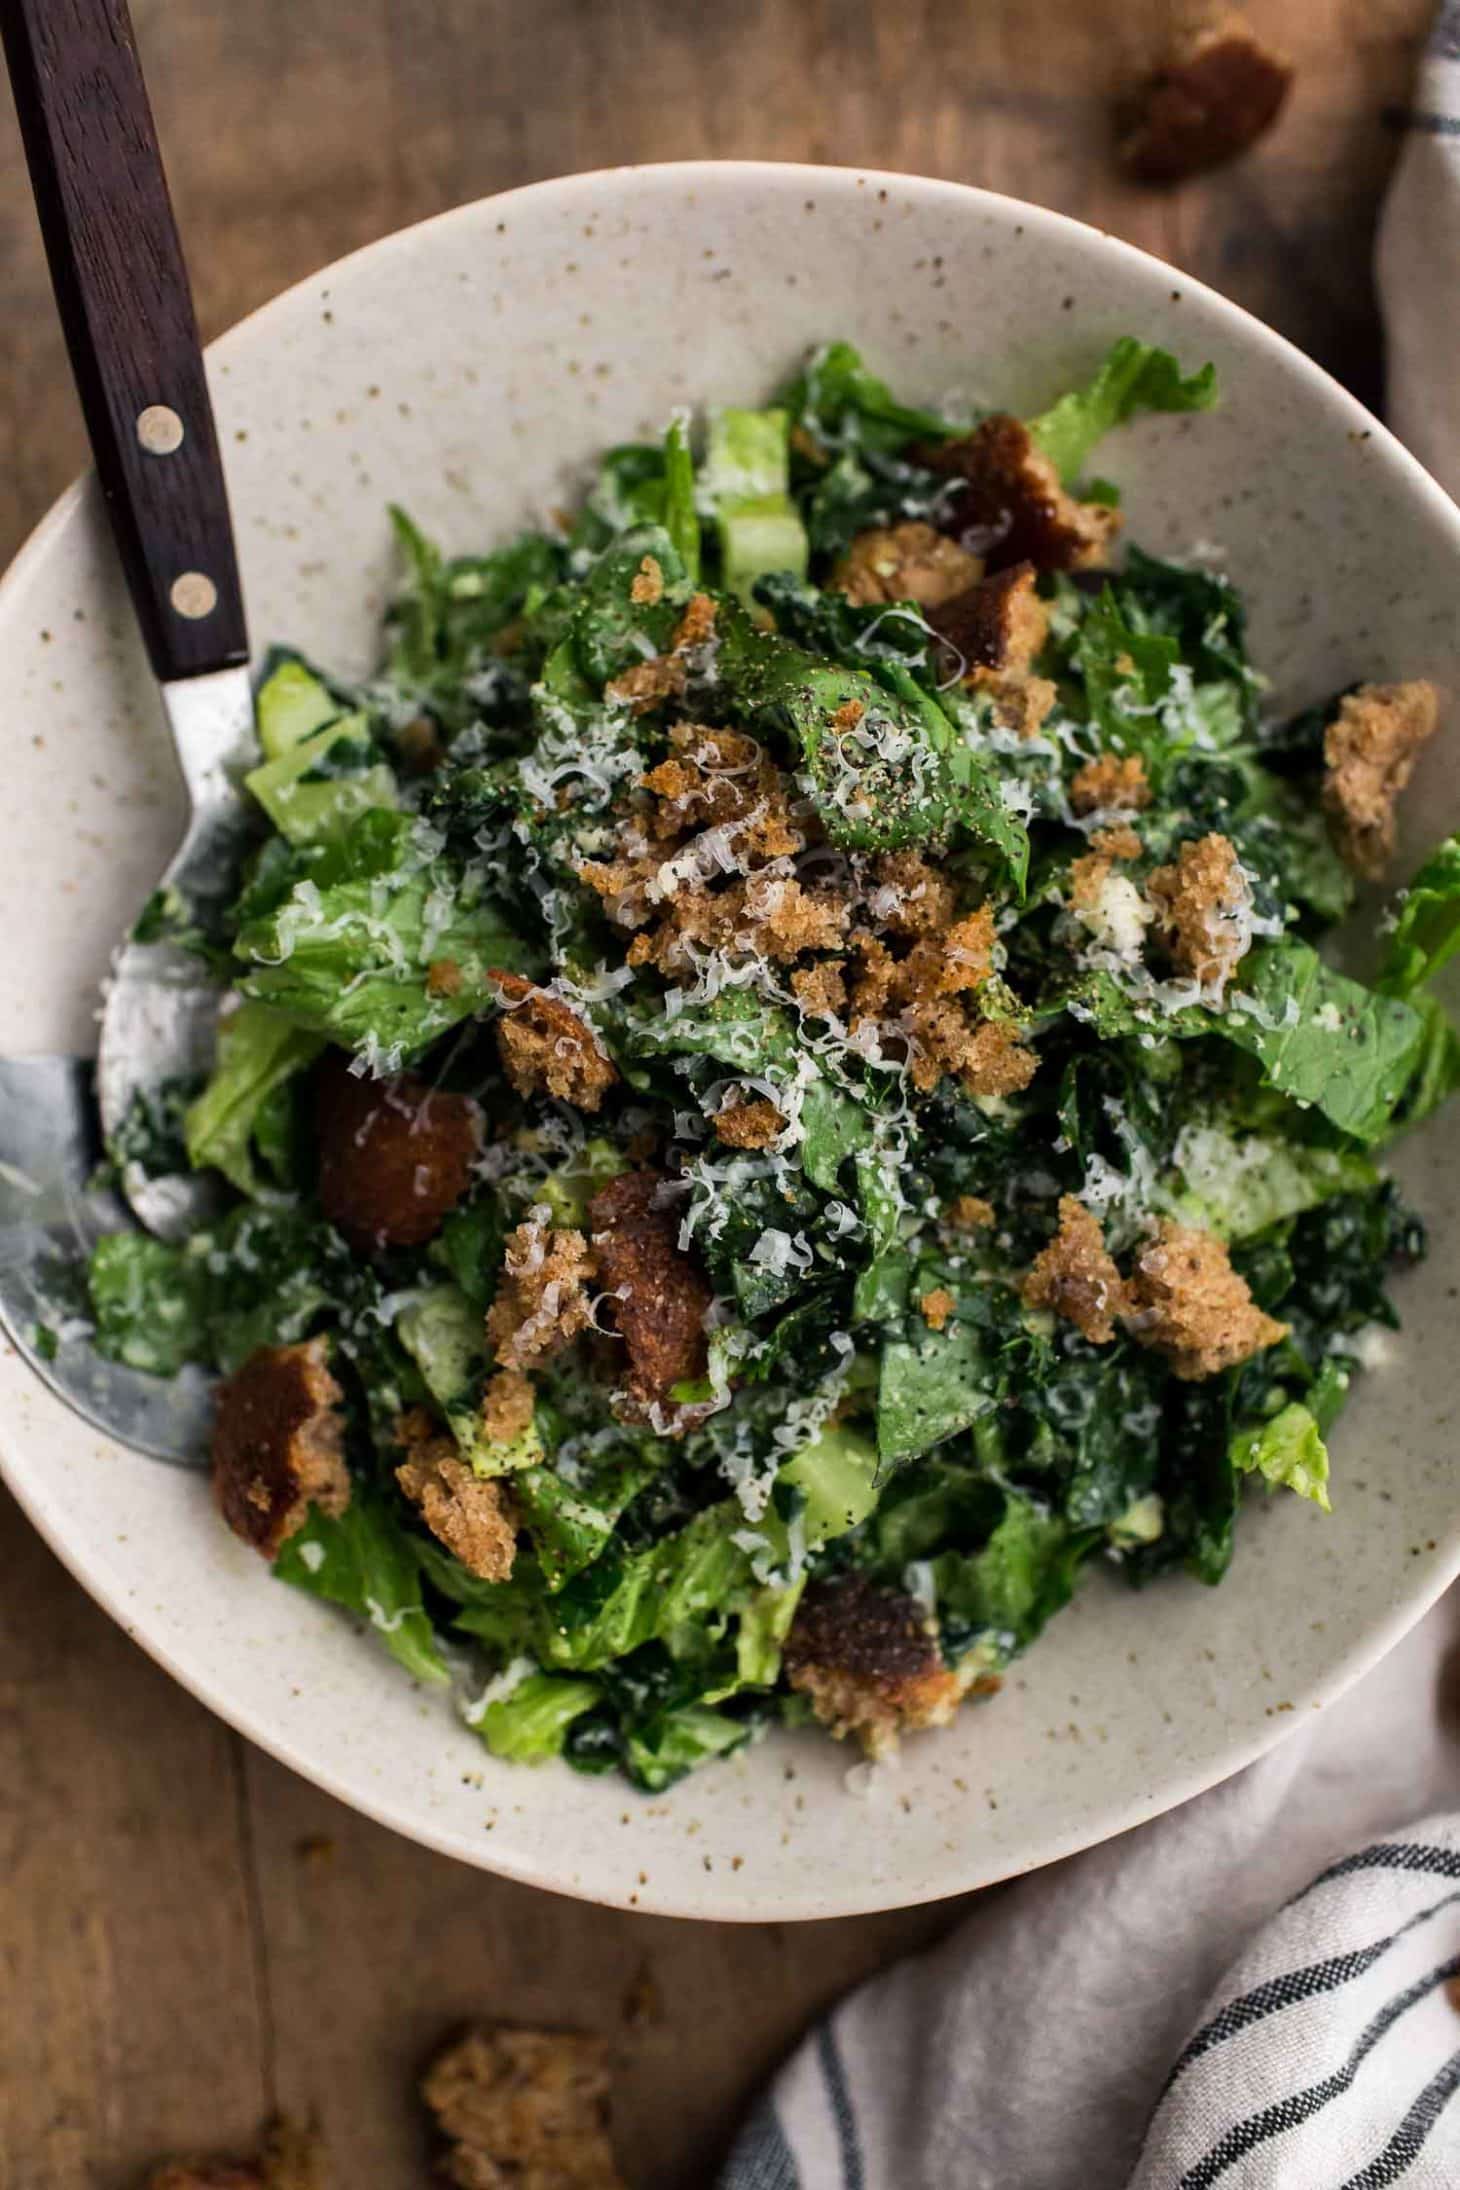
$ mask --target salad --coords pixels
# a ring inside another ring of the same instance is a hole
[[[1245,650],[1243,599],[1213,568],[1123,546],[1118,491],[1090,470],[1097,442],[1140,412],[1201,412],[1218,398],[1211,374],[1126,338],[1088,382],[1036,417],[947,415],[902,404],[844,342],[818,350],[770,407],[675,417],[661,441],[611,448],[577,512],[487,553],[446,558],[396,511],[405,578],[365,682],[275,652],[258,688],[257,841],[224,919],[160,898],[144,919],[210,960],[228,988],[207,1084],[150,1090],[113,1145],[120,1166],[217,1173],[221,1214],[182,1246],[133,1233],[105,1238],[88,1270],[97,1345],[159,1377],[197,1361],[219,1372],[213,1469],[221,1515],[289,1584],[361,1615],[409,1675],[446,1686],[491,1752],[664,1786],[778,1721],[814,1720],[877,1754],[988,1694],[1095,1564],[1139,1587],[1178,1570],[1218,1583],[1249,1485],[1330,1504],[1329,1434],[1424,1230],[1379,1169],[1379,1153],[1460,1081],[1458,1039],[1426,984],[1460,939],[1460,842],[1443,845],[1396,903],[1372,983],[1335,971],[1316,948],[1394,851],[1394,803],[1438,715],[1429,684],[1359,685],[1291,719],[1271,711]]]

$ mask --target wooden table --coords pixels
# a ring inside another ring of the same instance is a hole
[[[411,2079],[422,2056],[453,2021],[475,2014],[612,2032],[622,2061],[619,2118],[624,2166],[644,2190],[704,2185],[740,2106],[816,2009],[862,1975],[947,1930],[959,1906],[803,1927],[703,1927],[597,1910],[498,1881],[419,1850],[345,1811],[231,1734],[150,1664],[82,1595],[0,1493],[0,2178],[8,2190],[121,2190],[151,2157],[183,2147],[244,2145],[275,2106],[322,2119],[342,2190],[406,2190],[425,2181]],[[1018,194],[1108,227],[1223,289],[1299,342],[1370,401],[1380,392],[1379,340],[1369,269],[1373,226],[1431,0],[1254,0],[1252,12],[1297,58],[1298,86],[1281,128],[1242,165],[1174,195],[1142,192],[1116,178],[1109,159],[1109,99],[1159,33],[1164,0],[909,0],[872,7],[866,0],[518,0],[133,0],[206,333],[341,253],[450,204],[556,172],[628,161],[736,154],[919,170]],[[9,106],[0,115],[0,551],[7,558],[84,455]]]

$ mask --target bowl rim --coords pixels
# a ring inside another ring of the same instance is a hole
[[[423,233],[478,221],[484,212],[634,182],[731,194],[765,180],[836,186],[885,186],[985,212],[1058,240],[1165,271],[1230,325],[1234,338],[1277,362],[1311,399],[1335,409],[1451,536],[1460,560],[1460,506],[1385,424],[1323,367],[1243,307],[1179,268],[1091,223],[979,186],[896,170],[754,158],[628,163],[553,176],[466,201],[389,232],[305,274],[213,338],[204,349],[210,365],[226,364],[227,347],[246,333],[266,332],[270,316],[362,259],[405,255]],[[4,1420],[0,1418],[0,1479],[59,1562],[111,1619],[187,1692],[267,1754],[354,1811],[430,1850],[539,1889],[636,1913],[723,1922],[803,1921],[866,1914],[943,1900],[971,1890],[967,1875],[914,1882],[891,1900],[885,1887],[860,1888],[857,1882],[728,1907],[690,1890],[650,1887],[637,1893],[565,1879],[527,1849],[485,1846],[408,1809],[407,1803],[360,1788],[254,1709],[222,1695],[215,1680],[129,1607],[121,1580],[73,1544]],[[976,1880],[978,1887],[1024,1875],[1130,1831],[1221,1783],[1280,1744],[1317,1708],[1337,1700],[1415,1626],[1460,1572],[1460,1516],[1451,1537],[1417,1570],[1386,1616],[1333,1658],[1328,1672],[1294,1695],[1294,1711],[1234,1738],[1152,1792],[1134,1787],[1111,1801],[1104,1813],[1046,1839],[1028,1861],[1006,1860]],[[35,565],[93,490],[95,474],[87,468],[64,488],[27,535],[0,577],[0,619]]]

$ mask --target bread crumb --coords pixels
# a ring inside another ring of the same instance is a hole
[[[510,1443],[526,1434],[533,1422],[535,1395],[531,1380],[519,1369],[508,1367],[500,1370],[487,1382],[481,1408],[483,1425],[489,1438],[496,1442]]]
[[[1333,839],[1347,863],[1368,880],[1378,878],[1394,851],[1396,837],[1395,804],[1412,774],[1418,752],[1438,728],[1438,696],[1433,684],[1417,680],[1394,685],[1366,685],[1343,697],[1337,716],[1325,731],[1323,801]]]
[[[609,2055],[605,2040],[585,2035],[485,2026],[470,2029],[435,2057],[420,2086],[445,2147],[438,2169],[444,2181],[465,2190],[625,2190],[613,2157],[609,2129]]]
[[[941,1287],[930,1290],[919,1298],[919,1308],[925,1323],[934,1333],[941,1333],[954,1313],[956,1305],[953,1295],[946,1289]]]
[[[1082,765],[1070,782],[1071,803],[1076,813],[1082,815],[1100,812],[1141,811],[1149,805],[1152,795],[1143,760],[1139,755],[1120,756],[1109,752],[1103,752]]]
[[[1167,1221],[1135,1258],[1128,1284],[1127,1325],[1138,1342],[1165,1354],[1178,1378],[1196,1380],[1214,1375],[1273,1345],[1287,1334],[1287,1326],[1271,1318],[1254,1303],[1247,1283],[1231,1266],[1227,1246],[1214,1234]]]
[[[662,600],[664,592],[664,581],[662,567],[654,556],[646,554],[642,560],[630,587],[630,600],[634,605],[655,606]]]
[[[412,1408],[397,1419],[393,1432],[409,1457],[395,1469],[396,1480],[407,1497],[418,1507],[428,1529],[454,1554],[467,1571],[481,1579],[494,1582],[507,1580],[515,1562],[516,1530],[501,1483],[477,1477],[460,1458],[452,1439],[443,1434],[426,1408]]]
[[[937,607],[977,581],[983,569],[980,559],[924,521],[912,520],[858,534],[834,570],[830,583],[856,605],[869,606],[908,600],[925,609]]]
[[[1249,948],[1252,939],[1250,887],[1234,846],[1227,837],[1214,833],[1181,846],[1175,863],[1155,869],[1147,880],[1147,894],[1155,914],[1156,934],[1175,968],[1197,981],[1205,992],[1219,998],[1229,978]]]
[[[488,975],[498,990],[503,1009],[497,1024],[497,1038],[503,1065],[511,1084],[523,1095],[547,1093],[591,1114],[598,1110],[608,1089],[617,1083],[618,1073],[591,1027],[556,995],[511,972],[493,968]]]
[[[715,1114],[712,1121],[717,1138],[728,1146],[749,1150],[763,1149],[773,1143],[785,1129],[787,1121],[773,1103],[765,1099],[744,1099],[729,1102]]]
[[[488,1339],[501,1366],[519,1369],[544,1356],[558,1351],[593,1323],[592,1304],[586,1287],[595,1274],[595,1262],[582,1231],[552,1227],[531,1216],[518,1225],[507,1239],[501,1278],[485,1325]]]
[[[1110,862],[1122,862],[1137,859],[1143,850],[1142,840],[1135,830],[1126,823],[1104,827],[1092,833],[1090,840],[1092,851],[1103,860]]]
[[[954,1198],[944,1211],[944,1221],[955,1228],[973,1230],[991,1227],[996,1221],[996,1213],[991,1203],[982,1197],[965,1193]]]
[[[1034,1261],[1023,1282],[1022,1297],[1027,1308],[1050,1311],[1073,1323],[1093,1345],[1109,1344],[1126,1305],[1126,1288],[1115,1262],[1107,1250],[1098,1220],[1075,1196],[1064,1195],[1058,1203],[1059,1227],[1054,1237]]]

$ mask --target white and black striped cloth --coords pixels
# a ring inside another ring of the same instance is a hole
[[[1238,1778],[1124,1838],[980,1899],[949,1942],[853,1994],[799,2049],[744,2128],[720,2190],[1386,2190],[1460,2190],[1460,1682],[1444,1677],[1460,1625],[1457,1591],[1355,1690]],[[1380,239],[1379,274],[1389,348],[1389,411],[1393,426],[1452,492],[1460,492],[1460,0],[1448,0],[1426,55]]]

